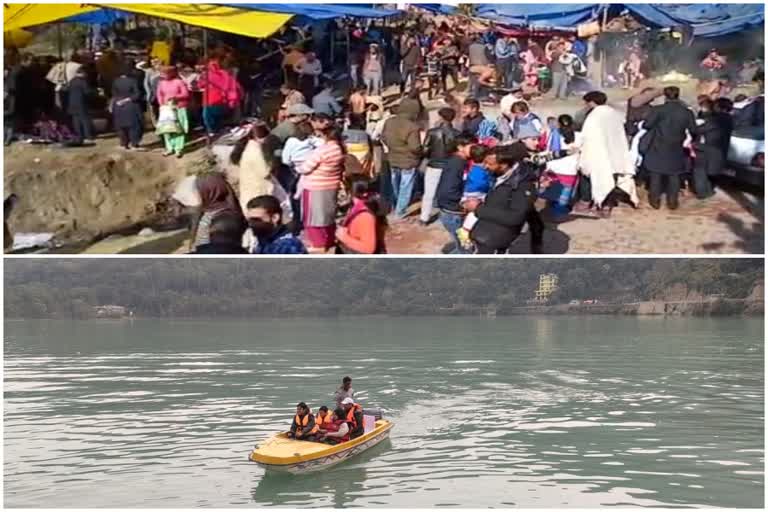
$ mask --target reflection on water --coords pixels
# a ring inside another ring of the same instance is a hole
[[[7,322],[5,346],[5,505],[16,507],[163,507],[272,505],[330,507],[522,506],[526,507],[673,506],[762,507],[764,468],[763,423],[763,321],[752,320],[623,319],[603,318],[328,320],[224,322]],[[326,404],[344,374],[350,374],[364,404],[383,408],[396,425],[391,440],[324,472],[301,476],[266,473],[245,458],[255,443],[288,426],[296,401],[305,400],[315,407]]]
[[[270,472],[260,475],[252,494],[253,502],[263,506],[289,503],[293,506],[300,507],[306,506],[343,508],[354,505],[355,499],[364,494],[368,472],[366,468],[375,456],[380,456],[382,452],[392,449],[391,440],[385,440],[362,454],[329,470],[305,475],[293,475]]]

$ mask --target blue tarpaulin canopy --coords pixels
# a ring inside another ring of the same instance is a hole
[[[764,6],[760,4],[621,4],[628,11],[645,22],[657,27],[671,28],[672,27],[687,26],[691,28],[694,37],[715,37],[738,32],[764,24]]]
[[[764,24],[764,4],[673,4],[662,6],[671,16],[693,26],[693,36],[698,37],[715,37],[741,31]]]
[[[66,22],[92,24],[111,24],[116,20],[125,18],[132,15],[131,14],[106,8],[100,10],[73,16],[61,21]]]
[[[342,17],[375,18],[382,18],[401,14],[402,12],[396,9],[373,8],[371,4],[298,4],[287,3],[283,4],[227,4],[233,7],[263,11],[290,14],[298,16],[303,16],[309,19],[317,20],[322,19],[332,19]]]
[[[657,28],[690,27],[694,37],[716,37],[735,33],[762,25],[765,19],[765,9],[763,4],[502,4],[474,4],[474,13],[478,17],[501,24],[534,28],[575,27],[579,24],[598,18],[604,9],[609,9],[614,13],[625,9],[645,24]],[[331,20],[339,17],[380,18],[398,15],[401,10],[380,8],[375,4],[287,4],[225,4],[232,7],[266,12],[292,14],[310,20]],[[67,18],[61,21],[85,23],[111,23],[130,14],[108,8],[103,8]],[[454,14],[457,9],[453,6],[441,4],[413,4],[419,7],[441,14]]]
[[[601,4],[475,4],[474,9],[475,16],[502,24],[535,27],[575,27],[579,24],[597,17]]]
[[[665,4],[612,4],[606,8],[619,10],[626,10],[645,24],[655,28],[671,28],[689,25],[671,16],[667,10]]]
[[[625,9],[645,24],[655,28],[690,27],[695,37],[715,37],[738,32],[764,24],[764,4],[517,4],[496,4],[474,4],[474,12],[477,17],[503,24],[534,27],[568,27],[575,28],[578,24],[595,19],[606,9],[615,14]],[[423,4],[418,6],[437,12],[449,13],[440,8],[440,4]]]
[[[436,14],[451,15],[458,13],[458,8],[454,6],[450,5],[438,4],[420,4],[410,4],[414,7],[420,8],[432,12]]]

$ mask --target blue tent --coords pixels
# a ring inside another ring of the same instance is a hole
[[[763,25],[765,20],[764,4],[475,4],[475,16],[502,24],[536,27],[564,27],[575,28],[578,24],[595,19],[607,8],[612,14],[626,10],[647,25],[656,28],[690,27],[694,37],[715,37],[738,32],[751,28]],[[437,12],[442,12],[439,4],[424,4],[420,6]]]
[[[619,4],[641,20],[653,26],[667,28],[686,26],[690,27],[694,37],[716,37],[742,31],[749,28],[762,25],[764,21],[764,6],[760,4]]]
[[[419,3],[417,4],[411,4],[411,6],[427,10],[435,14],[450,15],[457,14],[458,8],[454,6],[441,4],[423,4]]]
[[[503,24],[520,26],[541,27],[574,27],[579,24],[596,18],[600,10],[600,4],[475,4],[474,12],[477,17]]]
[[[401,14],[401,10],[393,9],[374,8],[371,4],[295,4],[287,3],[285,4],[226,4],[232,7],[270,12],[290,14],[304,17],[311,20],[327,20],[342,17],[375,18],[381,18]]]
[[[688,24],[670,15],[666,5],[662,4],[612,4],[606,8],[613,8],[621,10],[626,10],[645,24],[655,28],[670,28],[683,26]]]
[[[739,32],[751,28],[763,25],[765,20],[765,9],[763,4],[678,4],[663,6],[670,15],[693,26],[693,36],[698,37],[714,37]]]
[[[61,20],[62,22],[92,24],[110,24],[119,19],[123,19],[133,15],[132,14],[107,8],[103,8],[98,10],[77,15]]]

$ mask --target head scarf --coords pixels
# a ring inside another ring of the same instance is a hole
[[[201,199],[201,206],[203,211],[220,212],[227,212],[244,220],[244,217],[235,193],[223,174],[216,172],[211,173],[198,176],[196,183]]]

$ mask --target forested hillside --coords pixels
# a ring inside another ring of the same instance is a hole
[[[660,297],[673,285],[682,283],[703,294],[721,294],[729,298],[744,298],[764,277],[760,260],[604,259],[442,259],[308,260],[206,259],[14,260],[5,261],[5,315],[10,318],[83,317],[88,315],[92,306],[103,304],[125,305],[141,316],[169,317],[208,316],[294,316],[376,314],[418,315],[435,313],[458,304],[458,310],[494,304],[501,314],[507,308],[522,305],[532,297],[541,273],[554,272],[560,277],[560,287],[551,302],[560,304],[571,300],[598,299],[605,302],[648,300]]]

